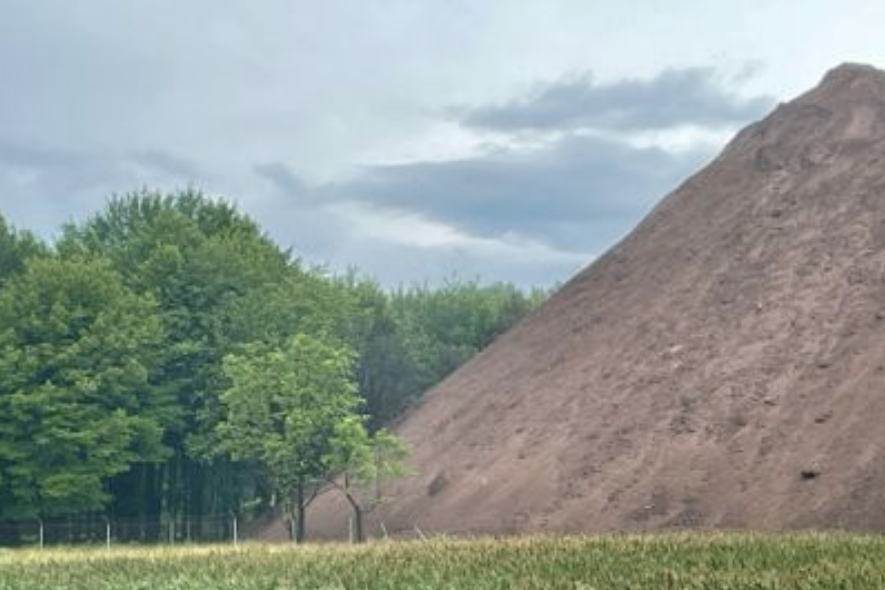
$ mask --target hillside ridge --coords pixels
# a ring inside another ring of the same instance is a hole
[[[429,530],[489,532],[635,530],[688,527],[783,529],[811,527],[885,530],[885,430],[880,428],[885,402],[885,72],[868,66],[847,63],[829,71],[818,85],[737,134],[718,157],[665,198],[632,233],[568,282],[551,300],[434,389],[398,429],[412,446],[416,476],[391,489],[392,500],[377,515],[391,529],[419,524]]]

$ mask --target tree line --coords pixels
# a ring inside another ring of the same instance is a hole
[[[110,199],[103,210],[83,222],[67,224],[49,244],[0,220],[0,521],[87,518],[169,518],[265,512],[280,506],[291,512],[295,536],[303,536],[304,510],[321,482],[339,487],[357,512],[363,508],[354,491],[356,483],[400,474],[404,448],[385,427],[396,421],[427,390],[537,306],[547,295],[541,290],[525,292],[509,284],[482,285],[474,281],[451,281],[440,287],[412,286],[388,290],[354,272],[339,276],[309,266],[269,238],[255,222],[228,203],[190,190],[167,195],[144,192]],[[201,520],[191,521],[198,536]]]

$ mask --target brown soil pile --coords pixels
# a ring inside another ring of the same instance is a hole
[[[695,527],[775,529],[803,527],[885,528],[885,71],[845,64],[829,72],[819,86],[740,132],[719,157],[665,199],[632,234],[573,279],[545,305],[435,389],[399,430],[412,446],[416,476],[392,489],[393,499],[379,514],[389,529],[489,532],[619,530]],[[328,500],[313,516],[328,526]]]

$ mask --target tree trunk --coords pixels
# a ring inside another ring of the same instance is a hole
[[[352,503],[354,518],[354,539],[356,543],[362,543],[365,541],[363,529],[363,511],[359,504],[354,502]]]
[[[365,540],[363,526],[363,510],[361,506],[354,496],[353,496],[346,487],[340,489],[351,506],[353,511],[353,542],[358,543],[363,543]],[[347,476],[345,476],[345,481],[347,481]]]
[[[304,485],[300,482],[295,489],[295,497],[293,501],[293,515],[295,519],[295,543],[300,544],[304,541],[306,533],[306,515],[304,491]]]

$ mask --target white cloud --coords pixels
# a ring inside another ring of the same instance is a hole
[[[674,128],[662,130],[650,130],[622,135],[621,138],[630,145],[638,149],[659,148],[674,154],[682,154],[700,149],[713,151],[722,146],[737,132],[737,128],[731,126],[712,128],[693,125],[682,125]]]
[[[351,238],[356,240],[375,241],[412,248],[451,250],[459,250],[480,258],[497,259],[501,258],[511,261],[521,261],[527,264],[543,262],[578,265],[586,262],[593,257],[588,253],[559,250],[540,241],[509,233],[494,238],[470,234],[453,226],[426,217],[414,212],[391,209],[377,209],[358,202],[346,201],[331,206],[329,210],[338,215],[351,232]]]

